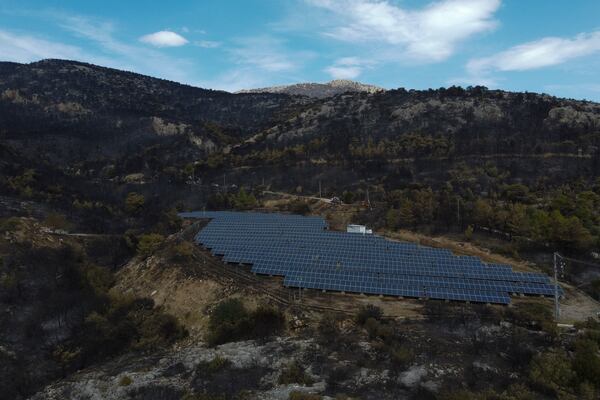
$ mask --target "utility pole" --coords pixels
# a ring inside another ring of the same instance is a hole
[[[369,210],[371,210],[371,206],[369,194],[369,189],[367,185],[366,192],[366,197],[367,203]]]
[[[460,197],[457,197],[457,218],[459,229],[460,227]]]
[[[321,200],[322,196],[321,183],[321,180],[319,180],[319,197]]]
[[[560,308],[558,296],[558,258],[561,257],[559,253],[558,252],[554,252],[553,256],[554,282],[554,294],[555,316],[555,320],[558,322],[560,315]]]

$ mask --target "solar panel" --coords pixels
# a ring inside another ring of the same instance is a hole
[[[412,243],[391,241],[374,234],[362,235],[328,230],[328,224],[320,217],[268,213],[253,213],[222,211],[180,213],[184,218],[203,218],[211,220],[196,236],[196,241],[217,256],[223,256],[223,261],[231,263],[250,264],[253,272],[259,274],[284,276],[284,286],[324,290],[423,298],[506,304],[510,302],[510,294],[554,296],[554,286],[547,275],[533,272],[515,272],[509,265],[497,264],[487,264],[473,256],[455,256],[449,250],[422,246]],[[560,296],[564,292],[559,288]]]

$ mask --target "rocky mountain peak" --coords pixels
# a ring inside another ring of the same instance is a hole
[[[330,81],[326,83],[301,83],[289,85],[285,85],[268,87],[255,89],[248,89],[242,90],[236,93],[282,93],[290,95],[294,95],[305,96],[315,98],[323,98],[330,97],[347,92],[362,92],[373,93],[386,90],[382,88],[374,85],[365,84],[351,80],[339,79]]]

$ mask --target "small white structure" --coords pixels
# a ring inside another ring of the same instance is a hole
[[[362,225],[351,224],[347,225],[347,232],[350,233],[370,234],[372,234],[372,230],[363,225]]]

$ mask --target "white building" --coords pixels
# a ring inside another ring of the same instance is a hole
[[[351,233],[372,234],[372,230],[363,225],[362,225],[351,224],[347,225],[347,233]]]

